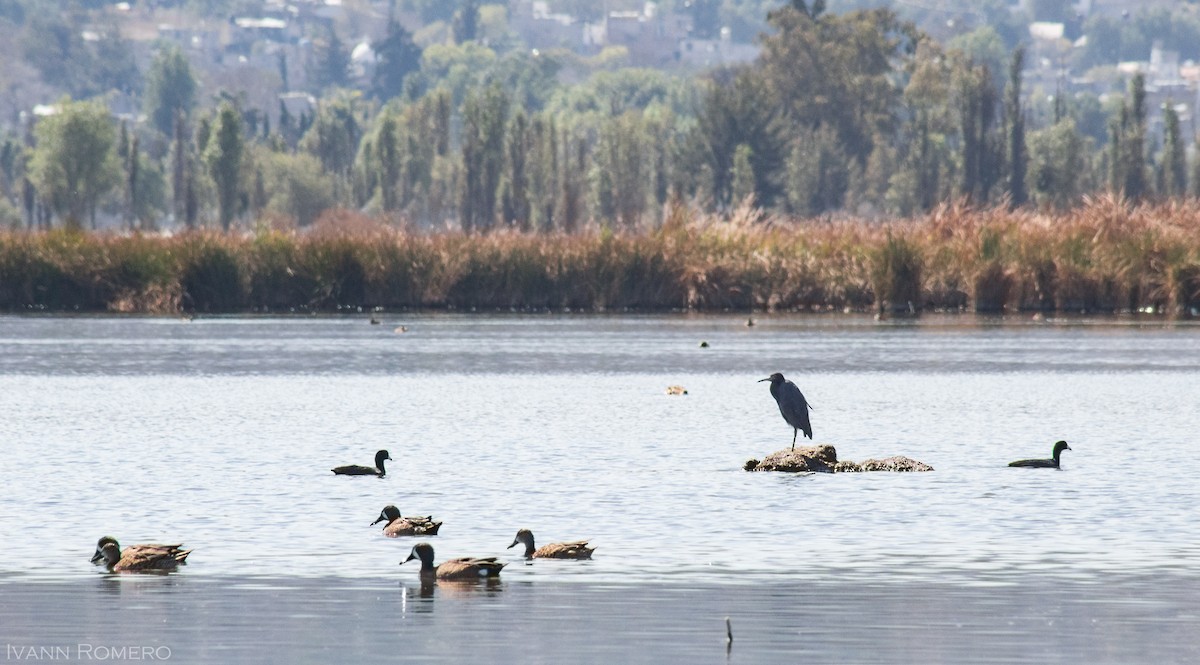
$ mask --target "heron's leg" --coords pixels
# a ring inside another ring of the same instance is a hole
[[[792,450],[794,450],[794,448],[797,436],[797,432],[798,432],[797,428],[794,428],[793,442],[792,446]]]

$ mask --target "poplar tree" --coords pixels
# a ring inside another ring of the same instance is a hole
[[[1021,91],[1024,56],[1024,48],[1020,46],[1013,51],[1010,67],[1010,74],[1005,103],[1006,114],[1009,123],[1007,164],[1008,168],[1007,186],[1010,205],[1014,207],[1023,205],[1027,202],[1026,175],[1028,159],[1025,134],[1025,120],[1024,111],[1021,105]]]
[[[240,114],[231,103],[225,102],[219,109],[203,154],[204,163],[216,187],[219,219],[223,230],[228,232],[235,215],[238,199],[240,177],[244,146]]]
[[[1162,167],[1163,171],[1163,195],[1170,197],[1177,197],[1186,195],[1187,191],[1186,156],[1186,149],[1181,139],[1179,117],[1172,103],[1168,102],[1164,107],[1164,150]]]

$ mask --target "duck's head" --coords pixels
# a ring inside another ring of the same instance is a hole
[[[114,564],[120,557],[120,548],[117,540],[110,536],[105,536],[98,540],[96,551],[90,561],[94,564],[99,564],[103,561],[109,565]]]
[[[412,560],[417,559],[421,561],[423,568],[433,567],[434,550],[431,544],[425,542],[421,542],[414,545],[408,558],[401,562],[400,565]]]
[[[510,549],[519,543],[524,544],[529,548],[533,547],[534,539],[532,532],[527,529],[520,529],[512,542],[508,547]]]
[[[768,377],[760,380],[757,382],[765,382],[769,381],[773,386],[777,385],[781,383],[785,380],[783,375],[777,372],[772,374]]]
[[[396,506],[389,504],[383,508],[381,514],[375,521],[370,524],[374,525],[382,521],[386,524],[390,524],[393,521],[400,518],[400,512]]]
[[[375,459],[377,469],[378,468],[382,468],[384,460],[393,461],[389,454],[387,450],[379,450],[376,454]]]
[[[1062,451],[1067,450],[1072,450],[1065,440],[1060,440],[1055,443],[1053,449],[1053,458],[1057,461],[1060,456]]]

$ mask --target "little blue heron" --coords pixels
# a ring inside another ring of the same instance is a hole
[[[784,420],[794,428],[792,449],[794,450],[795,443],[798,431],[803,431],[807,438],[812,439],[812,431],[808,412],[810,407],[802,393],[792,381],[786,379],[782,374],[777,372],[758,382],[770,381],[770,391],[777,403]]]

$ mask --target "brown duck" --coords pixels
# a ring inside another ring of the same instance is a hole
[[[442,523],[441,521],[434,521],[431,516],[423,517],[402,517],[396,506],[390,504],[384,507],[380,515],[372,524],[373,525],[382,521],[386,523],[383,529],[383,535],[390,537],[436,535]]]
[[[534,536],[528,529],[519,529],[513,541],[508,547],[511,548],[522,542],[525,546],[524,557],[529,558],[589,559],[595,548],[589,548],[587,540],[549,544],[535,549]]]
[[[419,559],[421,563],[420,575],[424,579],[474,579],[499,576],[501,569],[507,564],[498,562],[495,557],[482,558],[462,557],[448,560],[436,566],[433,564],[434,550],[430,543],[422,542],[415,544],[408,558],[400,563],[401,565],[414,559]]]
[[[375,466],[371,467],[360,465],[352,465],[340,466],[332,469],[332,473],[340,475],[373,475],[382,477],[386,473],[384,465],[385,460],[392,461],[387,450],[380,450],[376,453],[375,460]]]
[[[174,570],[180,565],[184,565],[188,556],[193,550],[183,550],[181,545],[142,544],[130,546],[122,550],[114,537],[106,536],[98,541],[97,548],[91,560],[95,564],[104,564],[111,572],[128,572],[169,571]]]

